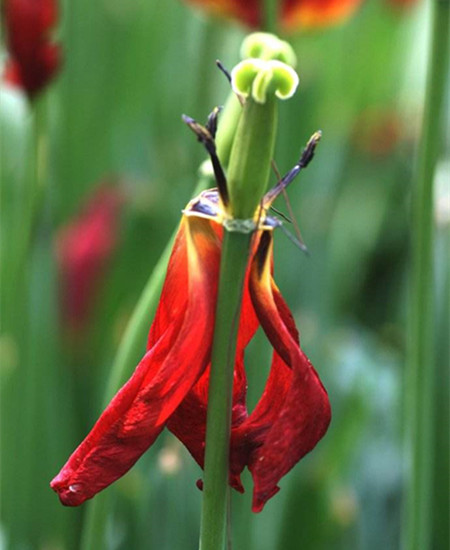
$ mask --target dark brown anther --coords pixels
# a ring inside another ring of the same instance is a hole
[[[221,62],[220,60],[216,60],[216,65],[225,76],[230,84],[231,84],[231,74],[224,66]]]
[[[215,107],[208,117],[208,119],[206,124],[206,128],[210,133],[213,139],[215,139],[216,133],[217,132],[218,116],[220,112],[222,109],[222,107]]]
[[[268,191],[264,197],[264,204],[267,206],[271,204],[295,178],[302,169],[306,168],[311,161],[313,159],[316,147],[321,138],[321,132],[317,131],[312,135],[303,151],[301,156],[297,164],[275,185],[272,189]]]
[[[216,146],[214,138],[217,127],[217,117],[220,110],[217,106],[209,116],[206,126],[203,126],[187,115],[182,115],[182,119],[196,135],[199,142],[203,144],[210,157],[214,172],[215,178],[221,199],[224,205],[227,206],[229,202],[229,198],[226,177],[219,159],[217,155]]]

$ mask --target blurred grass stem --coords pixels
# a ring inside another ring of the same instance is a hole
[[[45,95],[34,101],[31,106],[31,151],[29,168],[26,175],[26,186],[21,207],[21,222],[20,231],[17,237],[17,244],[16,249],[10,257],[10,267],[4,271],[9,281],[3,281],[6,287],[10,289],[18,289],[17,281],[23,277],[30,252],[34,231],[41,207],[43,195],[48,177],[48,157],[47,118],[47,99]],[[13,310],[17,298],[16,292],[2,293],[4,301],[2,307],[4,312]]]
[[[29,250],[40,209],[43,199],[45,188],[48,184],[49,170],[47,124],[47,97],[45,94],[43,97],[36,99],[32,105],[32,148],[30,184],[27,207],[27,214],[25,220],[25,226],[23,234],[23,239],[21,254],[18,269],[23,268]]]
[[[433,393],[437,383],[436,358],[434,353],[433,262],[433,180],[441,142],[444,100],[448,71],[449,5],[448,0],[437,0],[433,3],[431,41],[421,145],[419,155],[416,186],[413,205],[412,270],[409,347],[409,363],[407,373],[409,386],[407,412],[412,461],[406,501],[405,527],[403,543],[406,550],[426,550],[430,548],[431,538],[432,493],[433,475],[433,443],[434,412]]]

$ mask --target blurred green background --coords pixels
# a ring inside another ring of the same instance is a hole
[[[64,47],[62,72],[38,99],[36,108],[46,112],[45,153],[48,160],[42,189],[34,194],[32,118],[30,104],[19,90],[2,84],[0,105],[2,208],[2,332],[0,339],[2,390],[2,517],[0,548],[54,550],[79,548],[87,505],[74,510],[62,507],[48,484],[98,416],[111,366],[127,321],[194,188],[203,150],[180,120],[183,112],[203,122],[212,108],[225,102],[230,86],[214,64],[217,58],[229,69],[239,60],[239,48],[246,31],[233,23],[207,17],[178,0],[72,1],[62,1],[57,37]],[[263,550],[400,548],[403,504],[409,461],[405,440],[405,402],[408,392],[405,368],[409,270],[410,208],[426,76],[429,11],[426,1],[402,7],[393,0],[366,0],[352,18],[338,26],[295,33],[288,37],[298,56],[299,90],[293,99],[281,105],[275,160],[283,173],[293,166],[311,133],[320,128],[324,134],[314,161],[289,190],[290,202],[311,255],[305,256],[280,232],[276,235],[275,278],[296,318],[304,347],[329,393],[333,411],[331,428],[315,450],[281,481],[281,491],[258,516],[250,512],[251,480],[245,475],[246,495],[232,494],[233,547]],[[185,450],[167,431],[128,474],[108,489],[106,549],[184,549],[197,547],[201,494],[194,484],[202,473]],[[86,323],[76,333],[65,325],[55,244],[62,228],[75,219],[101,181],[119,186],[125,197],[117,222],[117,244],[103,267]],[[433,549],[448,549],[448,331],[449,157],[441,152],[435,196],[435,243],[436,351],[440,382],[434,401],[436,416],[435,490],[432,511]],[[262,333],[248,351],[249,400],[255,404],[263,386],[271,353]]]

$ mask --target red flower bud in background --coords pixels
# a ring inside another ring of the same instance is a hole
[[[119,224],[119,213],[124,200],[123,192],[118,188],[102,185],[93,192],[81,213],[72,221],[58,232],[56,246],[57,258],[60,274],[62,313],[66,327],[73,332],[79,332],[87,323],[97,294],[105,274],[105,269],[117,245]]]
[[[58,19],[57,0],[5,0],[3,7],[6,32],[6,39],[10,58],[7,63],[4,78],[10,84],[22,87],[30,99],[42,90],[56,74],[59,68],[61,60],[61,49],[59,45],[51,42],[50,35],[51,31]]]
[[[356,148],[374,158],[380,158],[392,154],[401,141],[411,139],[411,131],[405,124],[400,114],[394,108],[373,106],[367,108],[357,116],[354,126],[353,135],[353,140]]]
[[[305,27],[319,27],[337,23],[350,16],[362,2],[362,0],[280,0],[279,9],[281,26],[286,30],[293,30]],[[261,28],[264,20],[264,0],[188,0],[193,4],[203,8],[213,14],[232,18],[240,21],[251,28]]]

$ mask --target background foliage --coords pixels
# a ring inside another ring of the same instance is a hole
[[[62,3],[58,36],[64,47],[62,72],[38,100],[37,111],[46,111],[46,151],[48,162],[41,190],[33,190],[34,141],[30,105],[20,91],[5,85],[1,89],[2,273],[2,334],[0,340],[2,387],[2,544],[9,549],[79,548],[85,509],[64,509],[47,485],[99,414],[109,370],[123,331],[144,286],[195,187],[203,151],[181,121],[182,112],[204,121],[213,106],[225,102],[229,85],[214,65],[217,57],[230,69],[237,61],[244,30],[231,23],[209,19],[179,1],[66,1]],[[276,161],[283,173],[293,165],[309,135],[321,128],[324,136],[313,163],[288,193],[311,256],[302,255],[280,231],[276,238],[276,280],[298,320],[303,345],[328,390],[334,414],[330,430],[317,449],[282,480],[281,491],[258,516],[250,513],[250,479],[246,479],[247,495],[232,495],[233,540],[236,548],[279,549],[398,549],[401,537],[402,503],[408,473],[404,410],[408,389],[405,367],[405,336],[408,311],[410,204],[423,101],[429,16],[426,2],[400,9],[398,1],[367,0],[353,18],[339,27],[293,34],[289,38],[299,57],[300,88],[294,99],[281,106]],[[107,548],[177,549],[197,547],[201,493],[194,486],[201,472],[178,442],[167,432],[126,476],[109,489],[114,505],[107,521]],[[57,234],[78,213],[100,181],[120,186],[126,196],[119,221],[119,241],[103,275],[87,325],[75,333],[64,324],[56,249]],[[436,486],[433,502],[433,548],[448,548],[448,296],[448,159],[442,149],[436,185],[435,226],[436,367],[441,381],[434,398],[437,451],[434,466]],[[266,339],[259,333],[248,357],[250,399],[254,404],[263,385],[269,361]]]

